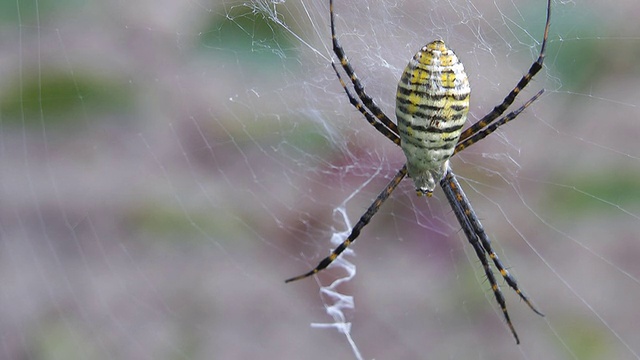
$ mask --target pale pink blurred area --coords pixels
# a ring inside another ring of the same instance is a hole
[[[338,210],[344,210],[353,225],[404,162],[402,152],[373,129],[349,103],[330,65],[329,1],[173,1],[97,2],[43,0],[0,4],[0,190],[0,359],[355,359],[347,338],[336,330],[311,327],[312,323],[332,323],[325,309],[332,301],[319,290],[345,273],[334,267],[316,277],[285,285],[284,280],[309,270],[331,251],[331,234],[347,230]],[[500,257],[546,317],[536,316],[504,285],[508,307],[523,344],[515,345],[479,264],[439,189],[431,199],[417,198],[410,180],[402,183],[353,245],[357,275],[337,290],[354,298],[355,310],[344,310],[354,342],[364,359],[632,359],[640,357],[637,300],[640,296],[640,124],[640,71],[636,60],[640,52],[639,6],[637,2],[554,1],[545,67],[516,102],[517,107],[543,87],[546,93],[514,121],[451,161]],[[544,2],[399,1],[359,2],[335,0],[338,34],[366,90],[393,119],[396,79],[416,49],[435,38],[443,38],[464,62],[472,85],[471,116],[476,120],[500,102],[536,58],[544,24]]]

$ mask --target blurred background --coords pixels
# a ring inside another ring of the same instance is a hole
[[[404,162],[402,152],[368,125],[349,103],[332,70],[328,1],[230,1],[140,1],[21,0],[0,2],[0,359],[356,359],[348,338],[334,329],[315,329],[309,324],[334,322],[325,309],[334,302],[319,290],[346,273],[334,267],[316,277],[285,285],[283,280],[309,270],[332,249],[331,236],[348,229],[360,216]],[[546,65],[515,103],[517,107],[542,88],[547,92],[515,121],[453,159],[451,163],[502,259],[546,317],[536,316],[504,285],[509,311],[523,344],[517,346],[506,327],[481,268],[440,189],[429,199],[416,197],[412,182],[404,181],[361,234],[348,259],[356,265],[357,275],[336,289],[355,300],[355,309],[343,311],[355,345],[364,359],[634,359],[640,357],[640,261],[640,131],[638,101],[640,90],[640,2],[554,1]],[[396,81],[413,53],[430,40],[443,38],[464,62],[472,84],[471,119],[478,119],[498,104],[537,57],[545,18],[545,1],[502,1],[434,0],[336,1],[337,33],[367,91],[393,119]]]

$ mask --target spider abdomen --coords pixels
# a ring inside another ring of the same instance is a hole
[[[467,75],[462,64],[452,50],[448,49],[443,41],[437,40],[426,45],[417,52],[407,65],[398,84],[396,100],[396,114],[401,145],[407,159],[408,173],[415,183],[418,194],[430,195],[444,174],[447,162],[454,152],[468,113],[470,88]]]

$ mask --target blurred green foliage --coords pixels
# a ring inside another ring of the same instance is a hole
[[[125,111],[132,109],[134,105],[134,98],[131,90],[122,87],[121,83],[114,79],[99,78],[94,75],[85,75],[77,73],[71,75],[44,69],[40,72],[36,71],[31,72],[25,71],[28,75],[21,80],[15,79],[12,84],[0,97],[0,108],[3,124],[30,127],[41,126],[43,122],[50,129],[62,127],[66,129],[90,118],[95,118],[95,114],[100,112]],[[93,116],[84,116],[89,113]]]
[[[553,209],[557,217],[568,216],[576,217],[589,212],[594,213],[599,213],[610,210],[614,213],[619,214],[612,204],[611,208],[603,205],[603,203],[614,204],[623,208],[640,204],[640,193],[637,188],[640,183],[640,172],[619,173],[619,172],[600,171],[589,174],[568,172],[567,176],[554,182],[561,184],[571,184],[571,187],[559,187],[555,186],[549,187],[547,194],[547,201],[552,203],[547,207]],[[596,196],[590,194],[598,194]]]
[[[602,325],[587,321],[581,317],[579,318],[568,318],[563,321],[560,330],[562,337],[567,347],[573,351],[575,358],[585,360],[594,359],[602,359],[607,357],[603,356],[610,351],[609,347],[611,342],[610,333],[607,329],[602,329]]]
[[[211,18],[209,24],[203,31],[200,40],[202,50],[213,50],[217,56],[225,57],[234,62],[238,61],[247,66],[247,70],[254,69],[266,74],[265,70],[278,66],[290,65],[287,59],[295,60],[298,55],[296,49],[297,45],[292,44],[288,35],[281,25],[273,24],[272,20],[244,5],[239,5],[230,8],[227,14],[217,14]]]
[[[63,11],[70,8],[77,9],[82,6],[90,3],[90,1],[82,0],[0,0],[0,22],[12,23],[30,24],[37,21],[41,21],[43,16],[56,11]]]

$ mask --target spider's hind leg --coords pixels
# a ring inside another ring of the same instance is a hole
[[[494,274],[490,267],[487,255],[491,258],[494,264],[507,283],[534,312],[542,316],[545,316],[534,307],[530,300],[519,287],[515,279],[506,269],[491,246],[490,241],[482,225],[471,207],[468,199],[464,193],[454,173],[448,168],[440,184],[470,244],[473,246],[477,256],[481,262],[490,285],[496,299],[503,313],[505,319],[518,344],[519,339],[508,313],[504,296],[497,282]]]

